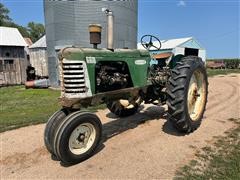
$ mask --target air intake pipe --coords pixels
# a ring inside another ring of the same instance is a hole
[[[101,34],[102,28],[100,24],[90,24],[89,26],[90,40],[90,44],[93,44],[93,48],[97,49],[97,45],[100,44],[101,44]]]

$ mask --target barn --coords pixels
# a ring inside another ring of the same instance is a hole
[[[28,63],[26,55],[25,48],[27,45],[24,39],[18,30],[19,29],[7,27],[0,27],[0,80],[0,86],[12,85],[16,85],[25,83],[26,79],[26,70]]]
[[[206,51],[205,49],[195,38],[191,37],[186,37],[188,38],[183,38],[166,40],[162,40],[161,43],[162,45],[160,50],[149,49],[152,54],[161,56],[161,54],[164,54],[171,53],[175,55],[186,55],[184,56],[192,55],[200,57],[204,60],[202,61],[206,61]],[[138,43],[138,49],[144,49],[144,47],[140,44],[142,43]],[[155,46],[159,46],[157,41],[152,42]]]
[[[47,60],[48,56],[47,55],[46,36],[44,36],[41,38],[36,42],[29,47],[30,62],[33,67],[34,67],[36,72],[36,76],[41,77],[48,77],[48,73]]]

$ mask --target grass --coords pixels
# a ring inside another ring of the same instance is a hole
[[[0,132],[8,130],[14,129],[25,126],[37,124],[46,122],[51,115],[56,111],[61,108],[58,102],[58,98],[60,95],[60,91],[56,91],[48,89],[25,89],[24,86],[16,86],[12,87],[6,87],[0,88]],[[105,105],[99,105],[101,106],[91,107],[88,110],[92,112],[101,109],[105,108]]]
[[[226,75],[232,73],[240,73],[240,69],[207,69],[207,72],[209,77],[217,75]]]
[[[0,88],[0,111],[1,109],[0,118],[0,132],[24,126],[46,122],[49,116],[58,109],[61,107],[58,104],[57,98],[60,96],[60,92],[47,89],[30,89],[26,90],[23,86],[16,86],[12,87],[6,87]]]
[[[226,136],[222,137],[217,137],[216,143],[212,146],[204,147],[200,153],[199,151],[196,155],[197,159],[193,160],[187,165],[181,168],[177,171],[175,179],[184,179],[188,180],[192,179],[196,180],[215,179],[234,180],[240,178],[240,119],[228,119],[235,122],[237,126],[236,128],[228,132],[226,132]]]

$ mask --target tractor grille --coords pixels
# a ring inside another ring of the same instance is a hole
[[[64,96],[68,98],[77,98],[86,97],[88,92],[88,88],[86,86],[86,81],[85,83],[86,76],[85,78],[86,68],[87,70],[86,65],[84,61],[77,61],[63,60],[62,64],[61,75],[64,76],[60,79],[62,79],[62,85]]]

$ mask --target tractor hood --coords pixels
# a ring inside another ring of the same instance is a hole
[[[95,57],[104,57],[125,58],[130,58],[132,57],[137,58],[146,57],[150,57],[149,52],[145,50],[129,49],[117,49],[114,51],[113,51],[106,49],[100,49],[84,48],[72,47],[68,47],[63,49],[62,49],[59,54],[59,59],[64,59],[78,60],[82,60],[88,57],[94,56]]]

